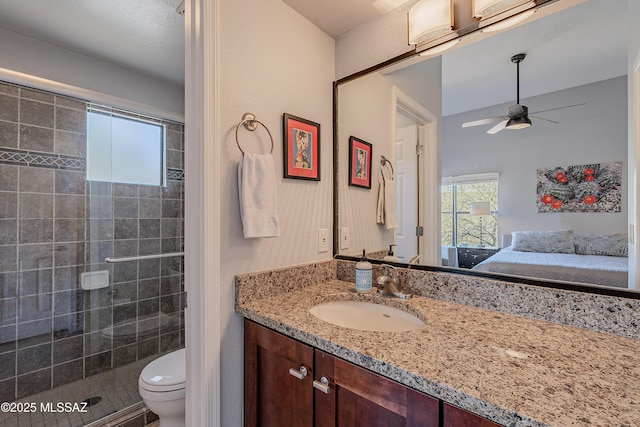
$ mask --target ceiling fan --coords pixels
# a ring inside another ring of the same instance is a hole
[[[517,72],[517,97],[516,104],[508,107],[508,115],[500,116],[463,123],[462,128],[495,123],[498,123],[486,132],[489,134],[494,134],[504,129],[515,130],[527,128],[532,125],[531,118],[546,121],[551,123],[558,124],[559,122],[531,115],[529,116],[528,108],[520,103],[520,77],[519,70],[520,64],[525,58],[527,54],[522,53],[511,56],[511,61],[516,64]],[[530,114],[534,114],[556,110],[578,106],[585,103],[537,111]]]

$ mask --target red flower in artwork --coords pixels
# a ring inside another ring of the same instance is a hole
[[[545,195],[541,198],[541,202],[545,204],[550,204],[553,202],[554,198],[553,196],[549,195]]]
[[[592,175],[594,174],[594,170],[591,168],[587,168],[584,170],[584,174],[587,175]]]
[[[596,202],[596,200],[595,196],[591,195],[590,195],[586,197],[585,196],[584,200],[583,200],[585,204],[592,204]]]
[[[562,201],[560,200],[553,200],[552,204],[551,202],[551,206],[553,209],[557,209],[561,208],[562,204]]]
[[[561,183],[566,183],[568,182],[568,178],[565,176],[561,176],[563,177],[559,177],[558,180]]]
[[[566,177],[565,173],[561,172],[558,172],[556,175],[556,179],[560,181],[562,181],[564,178],[566,181]]]
[[[595,180],[595,178],[591,175],[586,175],[585,178],[585,180],[590,182]]]

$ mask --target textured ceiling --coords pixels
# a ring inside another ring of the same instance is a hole
[[[114,63],[146,73],[155,77],[182,84],[184,80],[184,17],[177,13],[176,9],[182,0],[0,0],[0,27],[13,32],[48,42],[87,55]]]

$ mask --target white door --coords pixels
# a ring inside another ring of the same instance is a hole
[[[418,224],[417,159],[416,150],[418,134],[418,128],[416,124],[396,128],[396,162],[395,169],[396,175],[398,219],[399,225],[396,232],[396,255],[400,262],[407,262],[418,253],[418,241],[416,235],[416,228]]]

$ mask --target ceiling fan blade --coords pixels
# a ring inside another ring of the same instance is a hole
[[[540,117],[533,116],[529,116],[529,118],[531,118],[541,120],[552,123],[556,124],[560,124],[558,123],[560,122],[552,120]]]
[[[577,104],[560,107],[549,109],[536,111],[529,114],[535,114],[543,112],[553,111],[562,109],[574,107],[579,106],[586,105],[586,103],[579,103],[581,104]]]
[[[506,118],[505,120],[503,120],[499,123],[487,131],[488,134],[494,134],[500,131],[505,128],[508,121]]]
[[[463,123],[462,126],[463,128],[468,127],[477,126],[481,125],[494,123],[498,122],[507,118],[507,116],[498,116],[500,117],[496,117],[484,119],[468,122]]]

